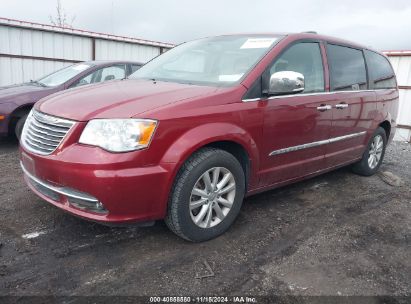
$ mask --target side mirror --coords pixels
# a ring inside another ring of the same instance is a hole
[[[271,75],[269,85],[268,93],[271,95],[292,94],[297,93],[304,91],[305,86],[304,81],[304,75],[300,73],[292,71],[281,71],[275,73]]]

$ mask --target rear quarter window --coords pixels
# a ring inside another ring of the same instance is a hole
[[[367,89],[367,78],[365,62],[362,50],[352,48],[338,45],[328,44],[327,47],[327,56],[330,69],[331,89],[334,91],[340,91],[363,90]]]
[[[131,64],[131,73],[129,74],[132,74],[136,71],[141,67],[141,65],[133,64]]]
[[[388,60],[383,56],[379,54],[369,50],[365,50],[365,56],[366,58],[370,81],[370,87],[373,89],[389,89],[396,88],[397,84],[396,81],[395,74]]]

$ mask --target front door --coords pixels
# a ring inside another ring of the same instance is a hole
[[[320,45],[316,42],[301,42],[291,46],[279,56],[270,68],[270,74],[281,71],[292,71],[302,73],[305,79],[305,88],[303,92],[295,95],[269,97],[262,101],[264,108],[264,118],[263,143],[261,159],[261,186],[273,185],[313,173],[324,168],[325,145],[330,135],[332,120],[332,112],[329,106],[333,96],[325,92],[324,71]]]
[[[311,96],[297,96],[268,100],[265,110],[264,125],[263,165],[262,176],[262,185],[268,185],[283,182],[299,177],[308,175],[324,168],[324,162],[325,146],[330,134],[332,118],[332,114],[331,110],[320,110],[317,108],[325,109],[330,102],[330,95],[326,94],[320,94]]]

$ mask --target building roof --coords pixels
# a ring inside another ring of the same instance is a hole
[[[44,24],[35,22],[31,22],[13,19],[8,18],[0,17],[0,24],[13,26],[31,29],[43,30],[44,31],[64,33],[72,34],[82,36],[98,38],[103,39],[120,41],[160,47],[170,48],[174,47],[174,44],[143,39],[136,38],[116,35],[85,30],[73,28],[63,27],[48,24]]]

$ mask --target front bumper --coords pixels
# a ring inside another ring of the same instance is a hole
[[[98,148],[79,145],[75,147],[70,147],[68,152],[72,157],[68,158],[62,153],[57,155],[39,156],[21,148],[21,165],[23,169],[26,183],[38,196],[59,208],[80,217],[90,220],[110,224],[122,223],[143,222],[164,218],[167,209],[168,193],[171,179],[170,174],[173,168],[171,164],[135,168],[129,162],[118,164],[110,164],[110,159],[106,159],[100,164],[96,163],[106,152]],[[90,159],[96,158],[95,164],[84,163],[84,155],[89,155],[94,154]],[[97,208],[93,209],[83,208],[85,202]],[[109,154],[107,158],[115,158],[116,154]]]
[[[98,199],[86,193],[80,192],[70,188],[66,187],[61,187],[55,186],[45,181],[39,179],[31,174],[24,166],[21,161],[21,167],[25,175],[25,179],[28,185],[35,191],[40,193],[48,199],[79,209],[99,214],[107,214],[108,212],[101,203]]]

